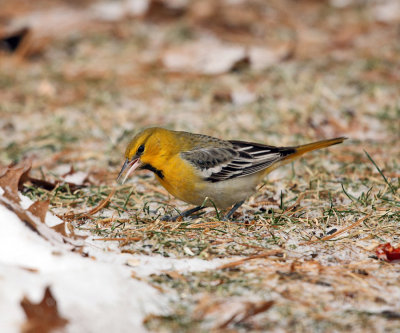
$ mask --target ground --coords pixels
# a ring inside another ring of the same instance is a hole
[[[398,36],[400,7],[397,1],[187,1],[166,3],[162,1],[72,2],[39,0],[31,3],[19,1],[4,1],[0,24],[0,147],[0,163],[4,165],[32,162],[31,178],[45,180],[51,185],[27,180],[20,188],[22,200],[49,200],[50,215],[65,222],[73,232],[84,237],[81,254],[64,249],[66,260],[90,270],[94,262],[92,279],[111,270],[117,272],[98,284],[104,295],[118,293],[129,298],[136,288],[143,290],[143,309],[131,304],[126,308],[141,313],[131,323],[116,315],[122,331],[134,326],[153,331],[240,331],[395,332],[400,330],[400,264],[378,259],[376,249],[381,244],[400,245],[400,145],[400,46]],[[343,144],[311,154],[272,173],[229,222],[221,221],[222,212],[209,208],[202,216],[175,222],[163,222],[160,217],[191,207],[170,196],[148,171],[138,171],[125,186],[114,182],[124,159],[124,148],[136,132],[152,125],[228,138],[285,146],[340,136],[349,137]],[[45,263],[27,261],[25,255],[10,257],[3,245],[2,278],[10,282],[20,265],[41,271],[22,273],[34,282],[37,304],[47,284],[54,285],[54,295],[71,331],[80,320],[96,330],[86,318],[68,314],[75,301],[84,309],[85,303],[63,298],[57,274],[49,278]],[[15,307],[29,290],[13,283]],[[12,249],[26,231],[9,227],[16,241],[7,243]],[[14,224],[23,222],[4,209],[2,219]],[[27,251],[43,241],[39,236],[26,246]],[[61,245],[55,242],[45,251],[50,256]],[[110,280],[125,289],[109,289]],[[123,297],[116,297],[115,304],[123,306]],[[10,45],[10,35],[22,41]],[[106,313],[114,314],[111,304]],[[78,273],[70,278],[83,279]],[[81,296],[90,299],[90,292]],[[54,258],[45,262],[52,265]]]

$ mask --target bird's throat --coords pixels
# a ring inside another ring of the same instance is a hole
[[[156,168],[150,164],[149,163],[145,163],[140,166],[140,169],[143,169],[148,170],[154,172],[160,179],[164,179],[164,174],[162,170]]]

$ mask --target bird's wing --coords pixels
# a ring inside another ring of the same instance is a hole
[[[200,171],[205,180],[212,182],[216,182],[238,177],[246,176],[260,171],[281,160],[286,156],[294,153],[296,149],[290,147],[286,148],[276,147],[254,143],[239,141],[229,141],[230,146],[200,148],[180,153],[183,158],[188,161]]]

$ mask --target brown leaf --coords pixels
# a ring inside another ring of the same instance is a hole
[[[227,320],[218,326],[218,329],[225,329],[231,324],[235,324],[235,325],[244,323],[248,321],[252,317],[258,314],[269,310],[274,303],[271,299],[270,301],[265,301],[254,303],[256,302],[247,302],[245,305],[245,309],[235,313]]]
[[[8,171],[8,167],[6,166],[4,166],[0,165],[0,178],[4,176]]]
[[[151,21],[160,22],[172,20],[181,17],[185,14],[186,10],[185,5],[180,6],[178,5],[174,6],[170,5],[168,1],[156,0],[151,0],[146,13],[145,18]]]
[[[18,190],[22,184],[24,180],[28,177],[28,174],[31,168],[31,161],[26,161],[18,165],[11,166],[4,168],[4,166],[0,172],[0,187],[5,191],[4,196],[8,199],[14,202],[19,202]]]
[[[14,201],[19,201],[18,195],[18,190],[21,190],[24,183],[28,181],[34,185],[41,188],[51,191],[61,184],[61,181],[50,182],[46,180],[34,178],[29,175],[32,165],[31,161],[26,161],[19,164],[12,166],[0,166],[0,185],[6,193],[6,197]],[[62,183],[67,184],[72,192],[85,186],[84,185],[76,184],[67,181]],[[74,172],[72,168],[68,174],[72,174]]]
[[[21,330],[25,333],[42,333],[51,332],[56,329],[63,328],[69,321],[58,314],[57,303],[49,287],[46,287],[45,292],[43,298],[40,302],[36,304],[31,302],[26,296],[20,303],[26,315],[27,319],[23,325]]]
[[[66,231],[66,223],[68,222],[65,222],[61,223],[52,227],[52,229],[66,237],[68,237],[69,236]]]
[[[171,278],[177,280],[186,281],[186,278],[181,274],[176,271],[168,271],[164,273],[166,274]]]
[[[45,217],[48,210],[49,205],[50,201],[48,200],[44,201],[38,201],[33,203],[27,210],[33,214],[35,216],[39,218],[42,223],[46,222],[45,221]]]
[[[246,312],[243,317],[238,323],[240,323],[244,322],[253,316],[266,311],[269,310],[274,303],[274,301],[270,300],[272,301],[265,301],[258,303],[251,303],[249,302],[247,307]]]

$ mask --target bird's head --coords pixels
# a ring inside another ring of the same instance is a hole
[[[145,166],[154,166],[163,163],[164,159],[168,157],[167,155],[172,153],[171,149],[166,149],[166,145],[170,146],[171,138],[168,130],[160,128],[149,128],[137,134],[129,143],[125,152],[125,161],[118,176],[117,181],[121,183],[123,184],[135,169]],[[122,181],[120,181],[124,173],[126,173]]]

